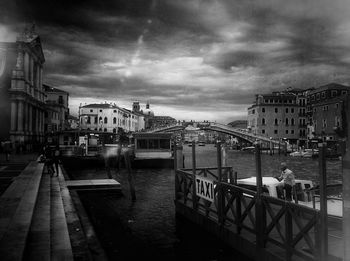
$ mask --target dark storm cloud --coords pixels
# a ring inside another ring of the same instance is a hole
[[[107,97],[124,101],[152,99],[163,108],[173,108],[181,112],[181,117],[190,111],[208,113],[218,110],[238,110],[244,118],[246,112],[245,108],[250,104],[256,93],[264,93],[289,87],[305,87],[321,85],[333,81],[346,84],[350,82],[348,74],[350,59],[350,49],[347,44],[350,40],[348,12],[349,6],[345,0],[326,1],[299,0],[291,1],[267,0],[248,1],[242,0],[161,0],[141,0],[67,1],[22,0],[12,1],[5,1],[0,2],[0,36],[7,38],[22,30],[24,22],[35,22],[42,41],[46,59],[45,70],[45,81],[70,92],[73,100],[83,99],[87,97],[103,99]]]
[[[249,51],[240,50],[236,51],[230,52],[225,52],[218,54],[217,54],[212,57],[207,57],[205,61],[219,68],[226,70],[231,70],[232,67],[240,67],[253,66],[253,67],[257,66],[263,57],[264,56],[260,53],[255,51]]]

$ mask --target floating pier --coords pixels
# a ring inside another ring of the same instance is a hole
[[[92,180],[68,180],[67,179],[66,184],[69,189],[90,190],[114,190],[121,191],[121,187],[120,183],[113,179],[94,179]]]

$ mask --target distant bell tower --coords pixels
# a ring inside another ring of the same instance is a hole
[[[150,109],[150,105],[149,101],[147,101],[146,108],[146,109]]]
[[[140,106],[139,101],[134,101],[133,103],[133,107],[132,111],[135,112],[139,112],[140,110]]]

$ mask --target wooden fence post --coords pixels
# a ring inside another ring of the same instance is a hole
[[[219,224],[223,225],[223,201],[224,199],[222,193],[222,189],[221,185],[222,179],[222,159],[221,146],[221,142],[217,142],[217,158],[218,176],[218,180],[217,187],[218,187],[217,191],[218,195],[218,218]]]
[[[193,174],[192,181],[192,193],[193,209],[196,210],[197,210],[197,204],[196,187],[196,153],[195,146],[195,142],[193,139],[192,144],[192,170]]]
[[[327,220],[328,222],[327,205],[327,193],[326,188],[327,184],[326,161],[326,147],[323,143],[319,149],[319,170],[320,192],[320,237],[321,241],[320,248],[320,258],[319,260],[323,261],[327,260],[328,256],[328,227]]]
[[[256,202],[255,211],[256,233],[256,238],[257,246],[258,250],[257,253],[262,254],[261,253],[260,249],[265,247],[265,235],[264,235],[266,224],[266,212],[263,204],[262,193],[262,188],[263,184],[262,182],[261,161],[260,144],[257,143],[255,146],[255,150],[256,170],[256,181],[257,187]]]
[[[290,261],[292,258],[292,253],[291,249],[293,238],[293,223],[292,216],[290,212],[291,210],[289,206],[290,206],[290,203],[286,203],[285,216],[285,225],[286,237],[285,242],[286,240],[285,247],[285,251],[286,249],[285,255],[286,253],[285,259],[286,261]]]

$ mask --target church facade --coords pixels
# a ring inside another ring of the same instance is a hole
[[[11,141],[14,150],[30,150],[34,147],[44,142],[44,126],[45,104],[45,93],[43,89],[42,79],[43,73],[43,65],[45,61],[41,43],[39,36],[35,34],[34,28],[26,28],[22,35],[17,38],[16,42],[0,42],[0,121],[2,125],[0,129],[0,141]]]

